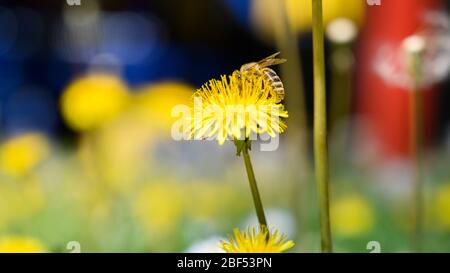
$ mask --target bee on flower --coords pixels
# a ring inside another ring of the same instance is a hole
[[[234,233],[235,238],[230,237],[230,242],[222,242],[222,248],[227,252],[281,252],[294,246],[292,241],[285,242],[286,237],[276,232],[270,234],[250,157],[252,134],[260,135],[266,133],[272,137],[283,132],[287,127],[283,120],[289,116],[281,102],[284,98],[284,87],[278,75],[269,66],[280,64],[287,60],[276,58],[278,52],[258,62],[244,64],[240,69],[235,71],[229,76],[222,76],[220,80],[211,80],[194,93],[194,101],[193,108],[188,110],[188,117],[183,125],[187,127],[187,138],[192,139],[200,139],[216,137],[220,146],[229,138],[233,139],[237,150],[237,156],[243,155],[244,162],[256,212],[259,224],[259,233],[249,229],[246,233],[236,229]]]
[[[287,126],[282,119],[288,117],[288,113],[281,102],[284,97],[284,87],[279,77],[269,66],[282,63],[286,60],[275,58],[277,53],[260,61],[243,65],[240,70],[236,70],[229,76],[222,75],[219,80],[213,79],[204,85],[193,94],[194,100],[193,110],[187,120],[187,138],[192,139],[210,139],[215,137],[221,146],[227,138],[242,140],[250,138],[251,133],[260,134],[268,133],[272,138],[285,130]]]

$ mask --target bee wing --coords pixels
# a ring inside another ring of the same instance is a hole
[[[281,53],[279,52],[277,52],[265,58],[260,61],[261,62],[271,59],[273,59]]]
[[[258,65],[261,67],[266,67],[281,64],[287,61],[286,59],[280,59],[275,57],[281,53],[279,52],[276,53],[271,55],[258,62]]]

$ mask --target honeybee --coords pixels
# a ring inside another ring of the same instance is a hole
[[[243,75],[247,73],[252,73],[263,78],[273,89],[276,95],[276,101],[279,102],[284,99],[284,87],[282,82],[280,78],[273,69],[269,68],[269,66],[277,65],[286,62],[286,59],[275,58],[281,53],[279,52],[271,55],[257,62],[253,62],[242,65],[239,71],[240,75]]]

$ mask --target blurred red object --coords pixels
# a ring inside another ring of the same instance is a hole
[[[418,31],[423,24],[424,16],[428,11],[433,11],[439,8],[439,0],[388,0],[381,2],[381,6],[368,6],[366,25],[362,33],[360,47],[358,53],[358,64],[356,78],[357,91],[355,101],[357,114],[363,118],[371,130],[382,157],[380,159],[408,156],[410,151],[409,146],[409,92],[403,88],[386,83],[374,70],[374,63],[379,49],[386,44],[395,45],[400,45],[404,39]],[[433,88],[428,88],[423,92],[424,108],[424,132],[425,142],[429,141],[433,134],[435,106],[435,97]]]

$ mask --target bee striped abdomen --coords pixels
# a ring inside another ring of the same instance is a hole
[[[263,75],[265,79],[272,87],[274,92],[275,92],[277,99],[278,102],[284,99],[284,87],[279,76],[277,75],[275,71],[267,67],[263,69]]]

